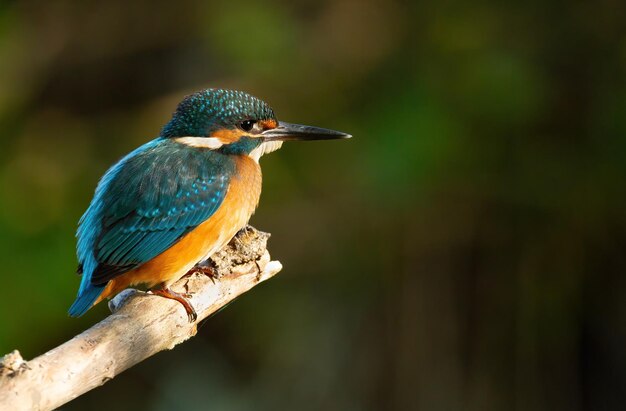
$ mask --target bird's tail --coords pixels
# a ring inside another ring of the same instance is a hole
[[[83,315],[94,303],[102,293],[106,285],[101,286],[97,286],[90,284],[85,289],[81,289],[76,299],[70,308],[68,312],[71,317],[78,317]]]

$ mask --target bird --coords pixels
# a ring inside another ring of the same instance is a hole
[[[77,244],[78,272],[81,276],[77,297],[69,309],[69,316],[79,317],[95,305],[131,286],[142,285],[154,294],[181,302],[191,323],[197,319],[197,313],[185,295],[171,290],[170,286],[228,243],[248,222],[258,205],[261,192],[262,176],[259,160],[261,156],[279,149],[285,141],[329,140],[351,138],[349,134],[333,130],[278,121],[273,110],[265,101],[241,91],[221,89],[207,89],[188,95],[183,99],[157,137],[134,150],[108,169],[98,183],[92,201],[79,221],[76,234]]]

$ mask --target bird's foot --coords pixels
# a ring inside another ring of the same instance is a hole
[[[151,290],[152,294],[177,301],[183,305],[187,314],[190,323],[194,322],[197,318],[197,314],[193,306],[188,300],[191,296],[190,294],[186,293],[179,293],[175,292],[168,288],[164,287],[165,288],[160,288]]]
[[[217,278],[217,274],[214,268],[208,265],[203,264],[199,263],[190,270],[186,275],[187,276],[198,273],[206,276],[210,278],[213,283],[215,284],[215,279]]]

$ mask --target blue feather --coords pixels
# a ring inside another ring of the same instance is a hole
[[[68,311],[69,315],[73,317],[77,317],[83,315],[93,304],[103,291],[105,286],[100,286],[88,285],[88,287],[80,292],[78,296]]]
[[[78,242],[77,249],[78,259],[83,268],[83,273],[77,299],[70,309],[70,315],[82,315],[101,294],[109,280],[151,260],[175,244],[180,238],[211,217],[221,204],[226,194],[225,190],[235,170],[234,160],[226,155],[212,150],[201,150],[178,143],[169,139],[159,138],[136,149],[113,166],[101,179],[91,204],[81,219],[77,232]]]

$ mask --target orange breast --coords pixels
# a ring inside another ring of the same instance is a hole
[[[170,248],[158,256],[139,267],[111,280],[95,304],[106,298],[111,297],[129,286],[143,284],[150,288],[162,284],[168,286],[183,276],[196,264],[222,248],[242,228],[247,224],[257,205],[260,197],[262,180],[260,167],[256,162],[247,156],[236,156],[237,172],[232,179],[223,202],[217,211],[207,220],[186,235]]]

